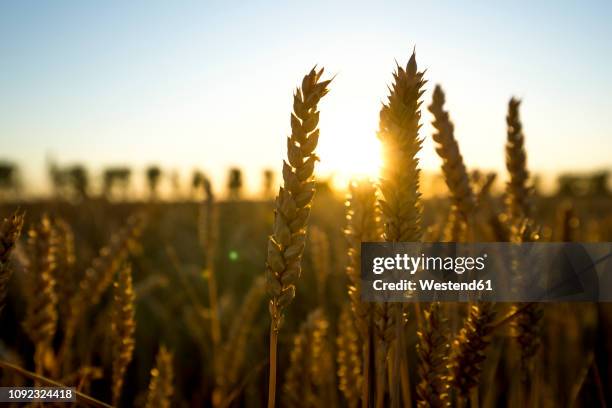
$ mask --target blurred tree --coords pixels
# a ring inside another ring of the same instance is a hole
[[[60,166],[52,159],[47,159],[47,165],[53,193],[59,199],[70,199],[79,200],[87,198],[88,194],[89,180],[88,174],[86,169],[83,165],[77,164],[70,166]]]
[[[608,184],[609,172],[605,171],[601,171],[603,172],[598,172],[593,174],[590,178],[590,191],[591,195],[596,196],[607,196],[611,193],[608,189]]]
[[[263,173],[263,195],[265,199],[269,199],[274,196],[273,185],[274,187],[274,172],[270,169],[265,169]]]
[[[170,181],[172,189],[172,195],[175,200],[180,200],[181,198],[181,190],[180,175],[178,171],[177,170],[173,170],[170,175]]]
[[[197,169],[193,171],[192,178],[191,191],[191,195],[193,199],[197,199],[199,193],[205,178],[202,172]]]
[[[229,194],[229,200],[239,200],[242,192],[243,183],[242,172],[239,168],[231,168],[229,172],[229,180],[228,184]]]
[[[68,182],[71,187],[72,192],[73,196],[77,199],[86,199],[88,195],[88,189],[89,179],[87,171],[84,166],[80,165],[75,165],[65,170],[65,178]]]
[[[11,194],[17,195],[19,194],[20,186],[18,175],[18,167],[13,163],[2,161],[0,164],[0,191],[3,196]]]
[[[146,173],[147,175],[147,179],[150,195],[151,200],[157,199],[159,182],[161,177],[161,170],[158,166],[154,165],[148,168]]]
[[[604,197],[610,194],[608,184],[609,172],[604,171],[587,174],[579,175],[573,174],[563,174],[558,177],[558,194],[562,196],[577,197],[581,196],[598,197]]]
[[[128,195],[131,175],[131,170],[127,167],[112,167],[106,169],[103,174],[103,193],[108,199],[113,198],[116,193],[118,189],[123,200],[126,200]]]
[[[67,173],[57,165],[57,163],[52,159],[48,159],[47,164],[49,175],[51,181],[53,193],[57,198],[64,197],[68,194],[67,187],[68,186]]]

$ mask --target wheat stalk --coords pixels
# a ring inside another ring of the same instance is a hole
[[[173,358],[172,353],[167,350],[164,346],[161,346],[156,357],[156,365],[151,371],[151,378],[149,384],[146,400],[145,408],[170,408],[172,396],[174,391],[173,386]]]
[[[318,124],[319,116],[317,106],[321,98],[328,92],[327,87],[330,81],[321,81],[322,69],[317,71],[313,68],[303,79],[301,87],[294,92],[293,105],[293,112],[291,116],[291,135],[287,139],[287,153],[288,161],[283,162],[283,183],[275,202],[275,214],[273,232],[268,241],[266,267],[267,290],[270,295],[269,310],[271,317],[270,340],[270,369],[268,403],[269,408],[274,407],[276,390],[276,355],[278,332],[282,322],[283,310],[295,297],[295,287],[301,271],[301,260],[304,251],[307,221],[310,213],[310,206],[315,190],[315,183],[313,177],[315,163],[318,159],[314,152],[318,142],[319,134]]]
[[[378,136],[382,144],[383,154],[383,165],[381,173],[380,187],[382,195],[380,202],[384,224],[384,239],[389,242],[419,242],[422,237],[421,217],[422,205],[420,201],[418,160],[416,156],[421,148],[422,141],[418,133],[420,128],[422,87],[425,83],[422,72],[417,69],[416,56],[413,51],[405,69],[398,65],[394,77],[387,103],[381,108]],[[399,386],[401,353],[396,352],[393,364],[393,383],[390,390],[391,404],[396,407],[400,405]],[[402,306],[398,304],[394,306],[395,322],[395,333],[392,340],[384,334],[381,338],[385,341],[393,340],[402,345],[401,335],[404,323]],[[391,314],[386,310],[377,315],[387,317]],[[383,350],[388,352],[390,344],[383,345]]]
[[[199,210],[199,215],[200,221],[198,230],[200,242],[205,253],[205,267],[203,273],[205,278],[208,283],[208,290],[211,315],[210,323],[211,325],[211,335],[213,343],[213,347],[217,349],[221,341],[221,331],[218,302],[218,296],[216,276],[214,264],[217,252],[218,240],[218,228],[219,216],[211,186],[210,181],[205,178],[203,184],[205,195],[205,199]]]
[[[119,402],[123,385],[125,372],[132,358],[134,349],[134,334],[135,330],[134,309],[134,302],[135,296],[132,285],[132,275],[130,265],[125,265],[119,271],[116,280],[113,285],[113,307],[111,328],[113,343],[112,386],[112,397],[113,405],[117,405]]]
[[[519,112],[520,101],[513,97],[508,104],[507,122],[506,164],[510,179],[506,187],[506,202],[511,234],[511,240],[518,243],[535,241],[539,240],[538,227],[531,218],[532,208],[532,188],[528,185],[529,175],[524,137]],[[534,303],[528,304],[520,303],[513,306],[513,310],[522,310],[513,321],[513,327],[516,339],[520,348],[521,364],[527,374],[529,363],[538,350],[540,343],[540,324],[543,314],[541,305]],[[514,263],[513,267],[521,267]]]
[[[24,213],[15,212],[10,218],[5,218],[0,225],[0,314],[2,311],[8,288],[8,284],[12,274],[12,270],[9,264],[11,254],[20,236],[24,220]]]
[[[56,265],[57,238],[49,217],[45,215],[40,222],[29,230],[28,245],[30,257],[27,272],[27,277],[24,288],[26,293],[26,313],[23,323],[24,329],[35,346],[35,365],[37,374],[44,374],[46,358],[52,355],[53,351],[51,344],[56,331],[58,318],[57,307],[56,283],[53,276]]]

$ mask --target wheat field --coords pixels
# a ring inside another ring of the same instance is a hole
[[[282,184],[274,196],[247,200],[236,194],[227,200],[216,197],[212,184],[203,174],[194,179],[194,198],[181,200],[129,200],[88,197],[77,201],[58,198],[5,201],[0,206],[0,386],[59,385],[76,386],[78,406],[155,407],[498,407],[604,407],[612,396],[612,307],[604,303],[405,303],[369,303],[361,301],[360,242],[516,242],[549,241],[606,242],[612,239],[612,196],[600,193],[544,195],[537,189],[529,166],[518,98],[507,102],[505,157],[500,153],[507,175],[478,171],[464,161],[442,86],[429,83],[413,52],[407,62],[394,68],[387,99],[381,104],[378,134],[384,156],[379,178],[352,180],[345,196],[316,179],[318,140],[333,136],[319,131],[319,102],[334,89],[334,79],[319,67],[307,72],[294,93],[285,156],[277,159]],[[440,171],[446,185],[445,195],[423,198],[419,156],[424,138],[431,138],[443,163]],[[431,111],[433,134],[424,134],[421,112]],[[148,172],[152,185],[160,176],[159,168]],[[240,186],[240,170],[233,170],[234,185]],[[424,100],[424,90],[433,89],[432,100]]]

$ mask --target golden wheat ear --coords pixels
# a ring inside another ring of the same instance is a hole
[[[157,354],[155,367],[151,371],[151,378],[149,384],[146,400],[145,408],[170,408],[174,390],[173,383],[174,379],[173,358],[172,353],[167,350],[165,346],[161,346]]]
[[[224,403],[236,387],[238,387],[241,379],[241,372],[248,354],[248,348],[250,337],[254,329],[256,317],[261,308],[263,299],[265,295],[265,280],[263,276],[260,276],[255,279],[243,300],[240,308],[233,318],[227,338],[220,349],[219,366],[218,372],[215,373],[216,379],[216,387],[213,393],[213,405],[218,406]]]
[[[147,218],[143,212],[130,216],[123,227],[111,237],[110,242],[100,250],[98,256],[93,260],[91,265],[85,272],[74,294],[70,300],[70,312],[66,320],[65,334],[63,339],[61,356],[67,360],[69,356],[70,346],[80,322],[86,316],[87,312],[96,306],[113,281],[115,275],[126,259],[142,233]]]
[[[375,184],[369,180],[355,180],[350,183],[346,217],[347,226],[344,232],[348,245],[346,273],[348,278],[348,291],[354,322],[362,344],[362,372],[363,377],[361,395],[362,404],[369,404],[371,393],[371,385],[373,377],[374,363],[372,356],[374,345],[374,316],[372,304],[361,301],[361,243],[380,241],[382,234],[380,223],[380,211],[377,200],[377,193]]]
[[[320,308],[310,313],[306,321],[302,324],[298,333],[294,336],[293,347],[290,357],[290,364],[285,374],[282,399],[284,403],[283,406],[291,407],[302,406],[310,406],[315,407],[330,406],[330,386],[334,384],[334,375],[332,357],[329,341],[329,322]]]
[[[417,331],[418,341],[417,346],[419,382],[417,386],[418,406],[431,407],[435,408],[448,406],[449,395],[446,381],[448,356],[450,348],[448,322],[441,309],[439,302],[432,302],[429,307],[424,313],[422,327]]]
[[[511,97],[508,106],[508,113],[506,118],[507,126],[506,159],[506,165],[509,175],[509,180],[506,186],[506,202],[508,214],[511,224],[515,224],[519,222],[523,219],[531,216],[531,194],[532,190],[528,184],[529,180],[529,172],[527,166],[527,155],[525,147],[525,140],[523,132],[523,128],[519,113],[520,100]]]
[[[420,109],[425,81],[423,77],[424,73],[417,70],[416,55],[412,54],[405,69],[398,65],[387,101],[381,109],[378,136],[381,142],[383,151],[383,164],[381,173],[380,188],[382,195],[380,202],[384,224],[385,240],[393,242],[418,242],[421,238],[421,206],[419,186],[419,173],[417,154],[421,150],[422,141],[419,135],[421,113]]]
[[[467,400],[471,390],[479,385],[482,371],[482,365],[485,358],[485,353],[491,341],[491,337],[495,328],[494,323],[496,312],[492,303],[479,303],[471,305],[468,316],[464,323],[463,327],[453,342],[451,360],[449,366],[449,384],[455,387],[458,394],[458,398],[463,401]]]
[[[266,266],[267,286],[270,297],[270,311],[275,331],[280,327],[283,309],[292,301],[295,295],[295,286],[301,272],[301,259],[304,251],[307,222],[310,212],[311,203],[315,192],[315,183],[313,177],[315,164],[318,159],[315,152],[319,137],[318,123],[319,119],[318,102],[328,92],[327,87],[330,81],[320,81],[324,69],[317,71],[313,69],[302,81],[302,88],[295,91],[291,121],[291,135],[287,139],[287,161],[283,161],[283,184],[276,199],[273,234],[269,237]]]
[[[442,160],[442,170],[445,180],[450,192],[453,204],[457,209],[463,220],[467,220],[471,215],[475,205],[474,193],[470,184],[470,179],[460,151],[459,146],[454,134],[454,125],[450,119],[448,112],[444,110],[445,96],[441,87],[437,85],[434,90],[431,104],[428,109],[432,114],[434,118],[432,123],[434,130],[432,137],[437,144],[436,151]]]
[[[337,362],[338,386],[347,402],[348,406],[354,408],[358,406],[361,400],[363,383],[364,379],[362,369],[362,346],[351,311],[350,304],[346,304],[343,308],[338,321],[338,334],[336,339],[337,353]]]
[[[422,207],[419,183],[420,171],[417,155],[422,145],[422,140],[419,136],[421,113],[421,99],[425,82],[423,73],[418,70],[414,51],[405,68],[397,66],[387,102],[383,104],[380,114],[378,137],[381,142],[383,153],[383,165],[381,171],[380,186],[381,196],[379,200],[384,226],[384,239],[389,242],[419,242],[422,238]],[[388,305],[376,305],[375,321],[379,349],[377,375],[377,406],[382,406],[384,390],[385,361],[392,346],[396,344],[390,377],[390,396],[392,405],[400,406],[400,377],[407,380],[407,370],[402,370],[401,361],[405,316],[402,304]]]
[[[132,283],[132,274],[130,265],[124,265],[119,271],[116,279],[113,285],[113,297],[111,327],[113,350],[112,379],[112,397],[113,405],[117,406],[120,400],[125,374],[127,367],[132,359],[135,344],[134,337],[135,330],[134,307],[135,296]]]
[[[318,121],[319,117],[318,104],[322,97],[327,94],[330,80],[322,81],[323,69],[317,71],[314,67],[303,79],[301,87],[295,91],[293,101],[293,112],[291,116],[291,134],[287,139],[287,161],[283,161],[283,183],[275,202],[275,214],[272,234],[268,239],[266,263],[266,286],[270,296],[269,309],[271,318],[270,337],[270,368],[268,402],[268,407],[273,408],[275,404],[276,390],[276,353],[278,332],[282,323],[284,308],[291,303],[295,295],[295,288],[301,272],[301,262],[305,246],[306,230],[312,201],[315,191],[314,172],[315,164],[318,159],[315,153],[319,137]]]
[[[24,329],[35,346],[35,358],[36,374],[45,374],[45,362],[53,355],[52,342],[56,332],[58,319],[57,308],[56,282],[54,278],[54,273],[56,266],[57,236],[49,218],[46,214],[40,221],[29,230],[28,235],[29,264],[27,271],[24,288],[26,295],[26,313],[23,323]]]
[[[8,284],[12,274],[12,270],[9,264],[10,260],[11,254],[20,236],[24,221],[24,214],[16,211],[10,218],[4,219],[0,225],[0,314],[2,311],[8,288]]]

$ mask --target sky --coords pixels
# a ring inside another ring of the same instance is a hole
[[[247,185],[253,189],[260,185],[262,168],[280,170],[289,132],[292,92],[315,63],[335,78],[320,107],[321,114],[318,174],[324,177],[333,173],[342,182],[354,174],[375,174],[380,161],[376,132],[380,107],[386,96],[396,62],[405,65],[414,47],[428,83],[423,106],[429,105],[434,84],[442,84],[457,138],[468,168],[504,170],[505,112],[510,96],[520,97],[529,166],[534,172],[586,171],[611,168],[612,96],[612,1],[501,1],[497,2],[381,1],[238,2],[224,1],[108,1],[102,2],[25,0],[0,2],[0,159],[18,162],[29,190],[44,191],[47,163],[51,158],[62,165],[85,163],[94,174],[109,165],[129,164],[140,171],[153,162],[186,174],[197,166],[210,175],[217,186],[224,184],[229,166],[243,167]],[[431,138],[430,114],[423,109],[421,166],[427,171],[440,167]]]

